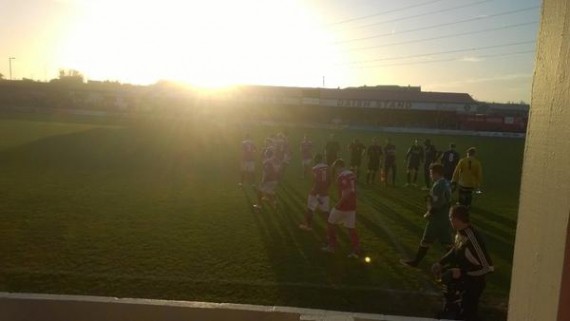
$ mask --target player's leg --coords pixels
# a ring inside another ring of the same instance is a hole
[[[458,202],[462,205],[469,207],[471,205],[472,197],[472,188],[462,187],[464,186],[459,186],[458,191]]]
[[[276,191],[279,181],[270,181],[268,185],[267,197],[270,204],[273,208],[276,208],[277,206],[277,200]]]
[[[359,237],[355,227],[356,215],[355,211],[344,212],[344,224],[347,228],[349,232],[350,239],[351,241],[352,251],[349,255],[349,257],[353,257],[358,258],[361,252]]]
[[[372,161],[369,160],[368,166],[367,168],[367,172],[366,183],[369,184],[371,183],[372,176],[374,168]]]
[[[245,163],[246,162],[242,161],[240,163],[240,180],[238,184],[240,187],[243,186],[244,183],[246,179],[247,174],[246,172]]]
[[[300,224],[299,228],[303,230],[310,231],[312,230],[313,220],[314,214],[316,209],[318,205],[318,196],[309,194],[307,201],[307,208],[305,214],[305,219],[304,223]]]
[[[312,231],[313,219],[314,215],[314,211],[311,210],[307,208],[305,214],[305,222],[300,224],[299,227],[301,229],[307,231]]]
[[[357,179],[358,181],[360,177],[360,169],[362,164],[362,160],[361,158],[357,158],[355,164],[355,172]]]
[[[418,171],[419,167],[420,166],[415,166],[413,170],[413,186],[417,186]]]
[[[425,187],[421,189],[423,190],[428,190],[430,189],[431,181],[429,170],[429,164],[425,163],[427,164],[424,164],[424,177]]]
[[[322,251],[334,253],[337,247],[337,238],[336,225],[331,223],[327,223],[327,244],[321,249],[324,250]]]
[[[410,260],[411,259],[405,260],[403,259],[399,261],[405,265],[412,267],[417,267],[426,255],[431,245],[437,237],[437,230],[432,221],[428,221],[424,229],[424,233],[421,241],[414,258]]]
[[[461,302],[461,314],[460,316],[462,320],[471,321],[479,321],[480,319],[478,315],[478,308],[479,300],[484,289],[486,284],[484,276],[478,277],[472,277],[468,276],[464,278],[464,289]]]
[[[466,192],[465,199],[466,206],[469,207],[471,206],[473,197],[473,190],[470,190]]]
[[[255,162],[251,161],[248,165],[247,177],[249,181],[249,183],[253,186],[255,186]]]
[[[264,194],[262,190],[263,188],[263,181],[259,187],[256,192],[257,196],[257,203],[252,206],[256,209],[260,209],[262,208],[262,204],[264,196]]]
[[[272,194],[268,194],[268,200],[272,208],[277,208],[277,198],[275,193],[270,193]]]
[[[336,250],[338,241],[337,240],[337,236],[336,225],[341,219],[341,212],[333,208],[330,213],[328,217],[327,224],[327,245],[321,249],[326,252],[333,252]]]
[[[392,185],[395,186],[396,184],[396,173],[397,167],[395,163],[394,162],[391,166],[392,176]]]
[[[374,169],[369,170],[370,180],[370,184],[376,184],[376,168],[372,168]]]
[[[448,253],[453,247],[454,239],[453,228],[452,228],[450,223],[446,220],[441,222],[440,221],[438,236],[439,241],[443,248],[444,252],[444,253]]]
[[[384,163],[382,168],[385,180],[384,178],[384,184],[387,185],[388,178],[387,180],[388,174],[388,167],[386,163]]]

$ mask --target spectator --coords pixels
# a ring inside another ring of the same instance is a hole
[[[436,263],[432,266],[432,270],[436,273],[447,267],[451,272],[454,279],[461,281],[462,287],[461,297],[460,320],[471,321],[479,321],[478,308],[479,301],[486,284],[485,275],[495,270],[493,264],[482,238],[478,231],[471,225],[469,217],[469,208],[463,205],[457,205],[451,208],[449,215],[449,219],[453,228],[456,232],[455,244],[451,250]]]
[[[456,166],[459,161],[460,157],[459,153],[455,149],[455,144],[451,143],[448,150],[444,152],[441,158],[441,162],[443,166],[444,170],[444,175],[445,179],[451,182]]]
[[[391,180],[392,186],[395,186],[397,166],[396,168],[396,145],[392,144],[390,138],[386,139],[386,144],[384,148],[384,171],[386,178],[386,185],[388,182],[388,176],[391,172]]]
[[[431,164],[436,162],[438,153],[436,148],[431,142],[429,138],[424,141],[424,177],[425,187],[422,188],[422,190],[429,190],[431,185],[430,172],[430,168]],[[445,166],[444,168],[444,178],[445,176]]]

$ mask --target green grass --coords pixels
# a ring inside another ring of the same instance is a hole
[[[406,315],[432,316],[440,301],[428,267],[443,251],[438,245],[433,248],[419,270],[405,269],[398,264],[399,258],[414,254],[423,230],[424,193],[417,189],[360,186],[357,225],[365,251],[372,259],[371,265],[349,260],[344,256],[348,250],[346,233],[341,233],[342,252],[328,256],[319,250],[325,225],[319,220],[314,233],[305,233],[296,228],[302,217],[310,182],[301,179],[298,154],[293,160],[278,191],[280,204],[278,209],[255,213],[250,209],[255,197],[252,189],[238,189],[238,144],[245,132],[250,132],[260,146],[265,136],[284,128],[250,127],[175,119],[93,121],[66,117],[16,117],[3,115],[0,119],[0,212],[2,216],[0,223],[0,291],[61,293],[295,306]],[[494,320],[505,319],[509,288],[524,140],[439,136],[431,135],[431,139],[440,150],[453,140],[461,151],[476,145],[485,170],[484,194],[474,202],[473,223],[483,231],[497,271],[489,277],[482,308]],[[306,132],[319,147],[323,145],[331,130],[287,128],[295,152],[302,135]],[[403,154],[416,135],[392,134],[391,138],[399,150],[399,183],[404,181]],[[343,145],[356,137],[367,143],[376,136],[383,140],[387,134],[341,131],[336,132]]]

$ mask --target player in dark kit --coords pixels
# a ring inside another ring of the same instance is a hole
[[[356,174],[357,178],[358,179],[360,175],[360,168],[362,161],[362,156],[365,150],[365,146],[357,139],[353,139],[355,140],[353,142],[349,144],[348,149],[350,153],[350,168],[352,172]]]
[[[494,271],[493,263],[488,253],[483,239],[478,231],[471,225],[469,217],[469,207],[461,205],[457,205],[452,207],[449,213],[449,219],[453,228],[456,232],[455,242],[452,249],[436,263],[432,267],[432,271],[436,274],[446,267],[452,274],[452,278],[461,282],[460,308],[458,320],[475,321],[480,320],[478,316],[478,308],[479,300],[486,285],[485,276],[489,273]]]
[[[411,183],[413,186],[417,186],[416,181],[417,183],[417,174],[420,164],[423,160],[424,154],[423,148],[419,144],[418,140],[416,139],[413,144],[408,150],[406,156],[405,163],[407,163],[407,182],[405,186],[409,186]],[[413,181],[411,180],[413,175]]]
[[[441,164],[435,164],[430,165],[430,171],[431,177],[434,182],[429,195],[426,199],[428,209],[424,216],[427,220],[421,242],[414,259],[410,260],[399,260],[403,264],[412,267],[417,267],[428,251],[430,246],[437,240],[442,244],[447,251],[452,245],[452,231],[448,216],[451,198],[451,191],[448,183],[443,177],[443,170]]]
[[[430,139],[426,139],[424,142],[424,177],[425,187],[422,188],[422,190],[429,190],[431,183],[430,175],[429,170],[431,164],[436,162],[438,154],[436,147],[431,143]],[[444,169],[444,175],[445,173],[445,167]]]
[[[443,153],[441,157],[441,163],[444,169],[444,175],[445,179],[451,182],[455,169],[460,159],[460,155],[455,149],[455,144],[451,143],[448,150]]]
[[[383,154],[382,147],[378,143],[376,139],[373,139],[372,144],[367,149],[366,153],[368,157],[368,169],[366,181],[367,184],[372,184],[376,181],[377,177],[377,173],[380,167],[381,158]]]
[[[391,180],[392,186],[395,186],[397,166],[396,165],[396,146],[392,144],[390,139],[388,138],[384,147],[384,171],[386,178],[386,185],[388,182],[388,176],[391,172]]]
[[[326,144],[325,149],[325,156],[327,165],[331,166],[334,161],[338,158],[340,150],[340,145],[338,141],[335,138],[334,134],[330,134],[330,136],[329,140]]]

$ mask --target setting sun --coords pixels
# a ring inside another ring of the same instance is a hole
[[[320,85],[321,79],[330,64],[339,59],[338,54],[330,48],[331,37],[321,28],[321,24],[311,10],[299,1],[263,1],[259,0],[233,1],[182,2],[170,0],[162,1],[159,8],[154,3],[135,1],[84,1],[78,4],[81,15],[75,22],[60,53],[60,64],[83,71],[89,79],[107,79],[138,83],[151,83],[161,79],[177,80],[201,86],[214,87],[243,83]],[[299,79],[305,79],[306,84],[299,84]]]

